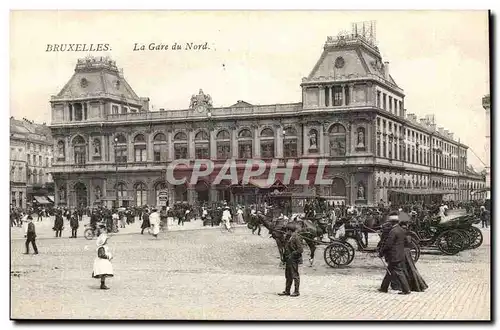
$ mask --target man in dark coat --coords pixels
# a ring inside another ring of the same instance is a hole
[[[141,226],[141,234],[143,234],[145,229],[148,228],[150,228],[150,223],[148,210],[144,210],[143,215],[142,214],[143,220]]]
[[[62,216],[60,212],[59,211],[55,217],[53,230],[55,231],[55,237],[61,237],[62,232],[64,225],[63,217]]]
[[[384,292],[388,292],[388,290],[391,280],[398,282],[401,286],[402,290],[399,294],[409,294],[411,293],[407,278],[406,277],[404,272],[405,250],[406,233],[399,224],[399,219],[398,212],[390,212],[388,220],[392,225],[392,227],[380,250],[379,256],[384,256],[387,263],[387,271],[380,288],[379,291]]]
[[[285,246],[284,251],[284,258],[286,262],[285,270],[286,286],[285,291],[277,295],[284,296],[289,296],[296,297],[300,295],[299,291],[300,283],[299,267],[299,263],[302,257],[303,247],[302,240],[298,234],[299,227],[292,223],[288,223],[286,227],[287,234]],[[293,282],[294,282],[295,290],[293,294],[289,293]]]
[[[79,222],[78,218],[75,213],[71,218],[70,221],[70,226],[72,230],[72,235],[69,237],[72,238],[77,238],[77,230],[79,226]]]
[[[37,246],[35,241],[36,239],[36,235],[35,226],[33,222],[31,221],[33,220],[31,215],[29,216],[28,217],[28,223],[26,235],[26,240],[25,244],[26,250],[25,254],[29,254],[29,244],[31,241],[35,254],[38,254],[38,251]]]

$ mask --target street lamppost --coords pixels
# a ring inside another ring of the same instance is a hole
[[[115,207],[117,207],[118,209],[119,203],[118,182],[118,166],[117,151],[117,147],[118,139],[116,136],[114,139],[114,144],[115,162]]]
[[[208,127],[209,131],[208,138],[208,159],[211,160],[212,158],[211,152],[212,146],[212,131],[213,129],[212,114],[209,108],[207,111]],[[209,201],[213,203],[214,202],[212,199],[212,191],[213,187],[210,187],[209,194]]]

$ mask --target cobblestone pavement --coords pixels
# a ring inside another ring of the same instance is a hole
[[[425,292],[402,296],[394,293],[384,294],[377,291],[385,271],[379,259],[369,254],[357,253],[353,263],[345,269],[331,269],[323,261],[323,248],[317,249],[315,266],[301,266],[301,296],[297,298],[276,296],[284,289],[284,271],[278,267],[277,250],[274,241],[265,235],[261,237],[254,235],[246,228],[238,228],[234,234],[222,233],[218,230],[174,231],[163,234],[157,240],[149,235],[132,234],[112,236],[110,246],[114,254],[113,264],[115,277],[106,281],[111,290],[99,290],[99,281],[91,278],[92,265],[96,252],[95,240],[44,237],[38,241],[40,255],[24,255],[24,240],[11,239],[11,283],[12,299],[11,314],[12,318],[155,319],[189,319],[256,320],[271,319],[286,320],[297,319],[320,320],[399,320],[403,319],[428,320],[490,320],[490,231],[484,229],[484,243],[479,249],[460,252],[457,256],[444,256],[432,251],[423,253],[417,265],[430,288]]]

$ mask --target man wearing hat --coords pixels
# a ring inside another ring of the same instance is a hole
[[[25,254],[29,254],[29,244],[31,241],[35,254],[38,254],[38,251],[37,246],[35,241],[36,237],[35,225],[34,225],[32,216],[30,214],[27,218],[27,223],[28,221],[26,232],[26,243],[25,241],[26,250]]]
[[[296,297],[300,295],[299,291],[300,283],[299,267],[299,263],[302,257],[303,249],[302,240],[298,234],[298,226],[293,223],[288,223],[285,228],[287,233],[285,246],[284,251],[284,257],[286,264],[285,269],[286,287],[284,292],[277,294],[283,296],[289,296]],[[292,282],[294,282],[295,290],[292,294],[290,293]]]
[[[389,213],[388,221],[392,226],[380,250],[380,256],[384,256],[387,263],[387,272],[378,291],[387,293],[391,280],[399,283],[402,290],[399,294],[409,294],[411,293],[407,278],[404,273],[405,247],[406,234],[402,227],[399,224],[399,216],[397,211]]]

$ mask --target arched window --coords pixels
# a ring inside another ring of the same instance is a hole
[[[167,142],[165,134],[161,133],[158,133],[154,136],[153,141],[153,159],[155,162],[166,161],[167,147]]]
[[[35,171],[34,169],[32,173],[33,179],[33,184],[38,184],[38,180],[36,168]]]
[[[81,103],[74,103],[73,106],[75,116],[74,119],[75,121],[79,121],[83,120],[83,108]]]
[[[384,178],[382,186],[385,188],[388,186],[387,181],[387,180],[388,179]]]
[[[275,150],[274,143],[274,133],[272,129],[268,128],[265,128],[261,131],[260,138],[261,158],[274,158],[274,148]]]
[[[253,154],[252,152],[253,140],[253,136],[250,130],[248,129],[243,129],[239,132],[238,137],[238,158],[243,159],[251,159]]]
[[[227,159],[231,157],[230,139],[230,135],[228,131],[224,130],[223,130],[219,132],[218,133],[216,137],[217,159]]]
[[[134,161],[137,162],[145,162],[147,159],[147,149],[146,140],[143,134],[139,134],[135,136],[134,141]]]
[[[397,177],[394,181],[394,187],[399,187],[399,183]]]
[[[401,188],[405,188],[406,187],[406,183],[405,179],[401,179],[403,180],[400,180],[400,186]]]
[[[93,159],[96,160],[100,160],[102,156],[101,155],[101,150],[102,152],[101,145],[101,140],[98,138],[94,138],[92,142],[93,152]]]
[[[115,187],[115,188],[117,191],[118,198],[122,198],[127,196],[127,188],[125,183],[118,183]]]
[[[175,159],[187,159],[188,157],[188,143],[187,134],[184,132],[178,132],[174,137],[174,149]]]
[[[58,153],[57,156],[58,161],[64,161],[65,159],[65,143],[62,141],[58,141],[57,146]],[[29,160],[29,155],[28,158]]]
[[[340,178],[334,178],[332,181],[332,186],[331,184],[332,190],[331,189],[332,194],[330,195],[335,196],[346,196],[346,186],[344,180]]]
[[[116,163],[126,163],[128,158],[127,156],[128,150],[127,141],[126,137],[122,134],[117,134],[114,139],[115,147],[115,159]]]
[[[290,157],[292,158],[297,157],[298,153],[297,151],[298,139],[297,130],[293,127],[286,127],[283,131],[283,149],[284,157],[286,158]]]
[[[74,162],[77,166],[80,165],[85,165],[86,161],[86,148],[85,141],[82,136],[78,136],[73,139],[74,160]]]
[[[142,183],[137,183],[134,188],[135,190],[135,205],[138,206],[142,206],[147,204],[147,188],[145,184],[141,182]]]
[[[380,188],[382,187],[382,182],[380,178],[378,178],[377,181],[377,187]]]
[[[339,124],[335,124],[329,129],[330,151],[330,156],[334,157],[338,157],[345,156],[346,152],[346,131],[345,127]]]
[[[198,132],[195,136],[195,158],[198,159],[209,159],[209,136],[207,132],[203,130]]]

